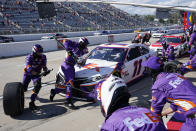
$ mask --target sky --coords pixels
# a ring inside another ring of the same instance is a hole
[[[162,5],[179,6],[188,6],[194,8],[196,8],[196,0],[114,0],[112,1],[123,2],[129,2],[147,4],[155,4]],[[123,5],[112,5],[123,10],[131,14],[148,15],[155,15],[155,13],[156,9],[148,8],[139,7],[135,7]],[[108,0],[106,1],[110,1],[112,0]]]

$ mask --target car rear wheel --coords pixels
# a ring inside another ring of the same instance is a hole
[[[3,103],[4,113],[7,115],[14,116],[22,114],[24,110],[24,92],[23,88],[22,83],[18,82],[14,82],[10,83],[7,83],[4,88],[3,97]]]
[[[180,70],[178,69],[179,65],[183,64],[182,63],[178,61],[169,61],[171,62],[166,62],[164,65],[164,70],[165,72],[174,73],[182,73],[178,71]]]

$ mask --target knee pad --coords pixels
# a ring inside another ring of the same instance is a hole
[[[33,91],[37,94],[38,94],[41,88],[41,81],[36,81],[35,85],[34,86],[34,90]]]

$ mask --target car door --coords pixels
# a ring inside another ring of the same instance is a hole
[[[128,51],[127,57],[125,61],[124,67],[122,69],[122,78],[126,81],[124,82],[128,83],[137,78],[141,76],[142,74],[143,76],[144,69],[145,71],[144,67],[141,66],[142,61],[145,61],[150,56],[149,53],[149,49],[145,48],[142,46],[136,46],[132,48]]]

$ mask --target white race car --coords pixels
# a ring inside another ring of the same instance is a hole
[[[162,31],[158,31],[152,34],[152,37],[155,38],[159,38],[165,35],[168,31],[166,30]]]
[[[124,44],[118,43],[120,44],[103,44],[98,46],[94,49],[88,54],[87,59],[85,65],[81,67],[75,66],[75,73],[76,71],[74,84],[77,89],[73,89],[73,94],[71,95],[82,98],[91,96],[88,96],[88,92],[91,92],[94,88],[97,83],[102,80],[108,76],[113,72],[117,70],[119,71],[121,76],[125,81],[127,84],[140,77],[143,76],[144,71],[145,69],[141,65],[142,61],[144,61],[150,57],[150,56],[155,55],[155,53],[151,51],[148,47],[142,44]],[[61,69],[61,67],[59,71],[57,74],[57,79],[62,79],[63,79],[63,73]],[[58,80],[57,81],[59,84]]]

